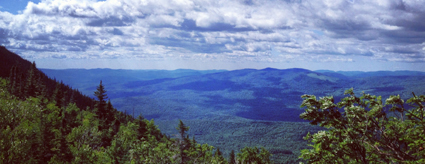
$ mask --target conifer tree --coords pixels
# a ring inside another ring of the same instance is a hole
[[[188,147],[188,140],[186,136],[186,133],[189,129],[189,127],[184,124],[180,119],[179,122],[179,123],[177,128],[175,129],[179,130],[180,139],[179,142],[180,157],[181,159],[180,163],[182,164],[186,162],[188,159],[187,153],[185,151]]]
[[[40,97],[43,98],[47,98],[47,89],[44,83],[46,76],[43,76],[41,72],[35,67],[35,62],[34,64],[34,75],[35,73],[34,79],[35,91],[35,95]],[[61,83],[62,85],[64,84],[62,83]]]
[[[62,90],[61,87],[60,83],[56,83],[56,87],[51,99],[55,101],[55,105],[60,108],[64,107],[62,106],[64,103],[64,95]]]
[[[221,163],[225,163],[226,162],[223,156],[222,157],[222,153],[218,147],[214,155],[220,164]]]
[[[16,80],[20,82],[19,83],[17,86],[18,88],[17,87],[17,92],[16,92],[19,98],[24,99],[25,97],[25,85],[24,78],[25,80],[25,75],[22,71],[21,73],[20,71],[19,78]]]
[[[145,137],[146,137],[147,134],[146,134],[148,130],[147,128],[147,124],[144,120],[143,122],[144,119],[140,114],[137,119],[133,120],[138,124],[138,130],[137,128],[138,135],[137,139],[139,139],[139,140]]]
[[[17,78],[18,78],[17,71],[17,66],[16,65],[12,66],[12,67],[10,71],[9,80],[9,88],[8,86],[9,91],[11,94],[15,94],[17,87],[16,88],[17,84],[17,81],[18,83]]]
[[[100,81],[100,83],[97,89],[94,93],[94,95],[97,99],[96,105],[95,106],[97,109],[97,114],[99,118],[104,119],[105,117],[106,99],[108,98],[106,92],[106,91],[102,83],[102,81]]]
[[[21,65],[18,63],[11,67],[9,78],[9,83],[8,88],[9,92],[17,97],[22,99],[23,97],[23,90],[25,83],[25,81],[23,81],[24,77],[24,76],[23,72],[22,74]]]
[[[106,107],[106,109],[104,113],[104,118],[107,125],[111,125],[113,122],[115,118],[114,117],[114,112],[115,110],[110,100],[108,100]]]
[[[230,154],[228,163],[231,164],[236,164],[235,157],[235,153],[233,149]]]
[[[196,142],[195,137],[194,135],[192,138],[192,142],[195,146],[197,144],[197,140]]]
[[[26,80],[24,97],[36,97],[36,88],[35,81],[36,77],[35,72],[35,62],[33,62],[30,69],[27,74]]]

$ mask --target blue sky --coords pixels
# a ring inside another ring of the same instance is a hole
[[[308,1],[298,0],[126,0],[32,0],[0,0],[0,44],[27,59],[36,62],[38,67],[59,69],[68,68],[158,69],[233,69],[274,67],[279,68],[290,68],[294,67],[312,69],[375,71],[380,70],[425,70],[425,1],[379,0],[312,0]]]

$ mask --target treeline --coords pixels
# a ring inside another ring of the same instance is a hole
[[[76,103],[79,108],[84,109],[88,107],[93,108],[95,104],[95,100],[83,94],[79,91],[69,86],[48,77],[42,72],[36,68],[35,61],[30,66],[28,70],[22,68],[24,68],[20,62],[18,62],[11,67],[9,77],[10,82],[8,86],[9,92],[14,95],[19,99],[24,100],[29,97],[40,97],[44,98],[53,99],[57,101],[57,105],[60,107],[70,103]]]
[[[63,105],[71,103],[75,103],[80,109],[93,108],[95,104],[95,100],[88,96],[84,95],[79,91],[63,83],[50,78],[45,74],[41,71],[36,68],[35,62],[30,62],[22,58],[16,54],[9,51],[4,47],[0,45],[0,77],[7,79],[9,79],[10,82],[8,87],[8,91],[19,99],[24,100],[29,97],[38,97],[40,96],[44,98],[60,100],[57,105],[63,106]]]

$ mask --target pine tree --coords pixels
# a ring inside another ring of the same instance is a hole
[[[100,83],[97,89],[94,93],[94,95],[97,99],[96,105],[95,106],[97,109],[96,115],[97,114],[99,118],[104,119],[105,117],[106,99],[108,98],[106,92],[106,91],[102,83],[102,81],[100,81]]]
[[[112,132],[114,131],[109,131],[110,127],[112,127],[112,121],[114,120],[112,103],[111,105],[110,101],[109,100],[107,104],[106,102],[107,96],[106,91],[102,83],[102,81],[100,81],[100,83],[97,89],[94,93],[94,94],[97,99],[95,106],[95,108],[98,110],[94,113],[96,113],[98,118],[99,118],[100,123],[99,130],[103,132],[101,138],[101,144],[104,146],[110,146],[112,138]]]
[[[47,94],[47,88],[44,83],[46,76],[42,76],[44,75],[35,67],[35,61],[34,63],[34,75],[35,73],[34,79],[35,91],[35,95],[42,98],[46,98]],[[61,83],[62,85],[64,84],[62,83]]]
[[[192,142],[195,146],[197,144],[197,140],[196,142],[195,137],[194,135],[192,138]]]
[[[147,127],[147,123],[144,121],[143,121],[144,119],[140,114],[137,119],[135,119],[134,123],[135,121],[138,125],[138,130],[137,128],[138,135],[137,139],[139,139],[139,140],[146,137],[147,134],[146,134],[148,131]]]
[[[18,63],[11,67],[9,78],[9,87],[8,85],[9,92],[17,97],[22,98],[23,93],[22,92],[24,82],[21,80],[24,78],[23,74],[21,70],[21,65]]]
[[[16,80],[20,83],[17,83],[17,84],[16,88],[17,86],[16,95],[21,99],[25,99],[25,87],[26,83],[24,82],[25,76],[26,75],[22,72],[21,73],[20,71],[18,76],[20,77]]]
[[[60,108],[62,108],[64,103],[64,96],[62,88],[61,90],[61,85],[60,83],[56,83],[56,88],[53,94],[51,99],[55,101],[55,105]]]
[[[106,109],[104,113],[104,117],[105,121],[108,126],[112,124],[115,119],[114,116],[115,110],[110,100],[108,100],[106,107]]]
[[[33,62],[31,66],[30,70],[28,70],[27,77],[24,90],[24,97],[36,97],[36,93],[35,76],[35,68],[36,70],[35,62]]]
[[[179,122],[179,123],[177,128],[175,129],[179,130],[180,138],[179,142],[180,156],[181,160],[180,162],[181,164],[186,163],[187,159],[188,161],[188,156],[185,150],[187,150],[188,140],[186,136],[186,133],[189,129],[189,127],[184,124],[180,119]]]
[[[222,153],[218,147],[214,155],[220,164],[221,163],[225,163],[226,162],[223,156],[222,157]]]
[[[230,154],[229,161],[228,160],[229,164],[236,164],[235,157],[235,153],[233,149]]]
[[[16,89],[17,77],[18,79],[17,72],[17,66],[15,65],[13,66],[12,67],[10,71],[9,80],[9,86],[8,88],[10,93],[13,94],[15,93],[17,88]]]

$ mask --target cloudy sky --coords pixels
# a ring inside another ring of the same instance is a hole
[[[295,67],[311,69],[348,70],[372,71],[377,70],[414,70],[425,71],[425,0],[264,0],[83,0],[0,0],[0,44],[29,60],[34,61],[42,68],[110,68],[133,69],[174,69],[181,68],[204,69],[232,69],[273,67],[278,68],[288,68]]]

